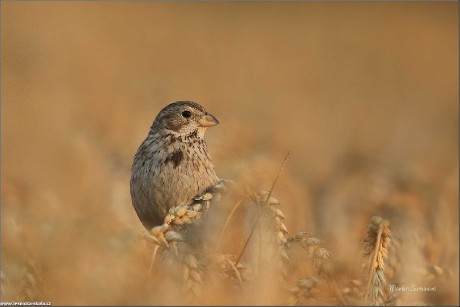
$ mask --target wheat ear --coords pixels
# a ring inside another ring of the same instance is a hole
[[[364,247],[365,265],[364,286],[365,284],[364,299],[365,304],[379,305],[383,305],[385,301],[383,294],[383,288],[386,282],[384,273],[385,261],[388,256],[389,249],[391,240],[390,241],[391,233],[389,227],[389,221],[385,220],[380,217],[375,216],[371,218],[371,222],[368,227],[368,232]]]

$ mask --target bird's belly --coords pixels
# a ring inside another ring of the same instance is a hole
[[[160,185],[158,188],[162,190],[164,205],[167,209],[180,205],[184,205],[189,204],[194,197],[201,194],[209,187],[217,183],[218,180],[212,169],[212,175],[202,176],[191,167],[185,164],[176,168],[170,167],[166,167],[163,172],[160,172],[159,177],[156,183]]]

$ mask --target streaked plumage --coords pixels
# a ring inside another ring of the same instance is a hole
[[[217,119],[197,103],[186,101],[180,101],[171,104],[162,109],[154,120],[147,137],[140,146],[134,158],[130,183],[132,203],[143,225],[149,230],[154,226],[162,224],[165,216],[170,208],[178,205],[190,203],[194,196],[200,195],[208,188],[220,181],[215,172],[213,163],[209,155],[204,137],[206,129],[219,123]]]

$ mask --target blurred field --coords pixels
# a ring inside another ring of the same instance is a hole
[[[442,268],[443,282],[437,279],[428,282],[406,273],[406,284],[437,285],[437,292],[418,292],[416,297],[404,302],[458,305],[458,53],[458,3],[336,3],[241,3],[1,2],[2,73],[1,146],[1,229],[2,301],[13,301],[24,296],[24,277],[30,271],[38,283],[36,298],[58,305],[131,305],[172,304],[175,292],[161,291],[148,277],[141,235],[143,228],[130,204],[129,180],[132,158],[159,109],[175,100],[192,100],[202,104],[222,122],[207,132],[208,146],[220,177],[249,184],[254,190],[269,189],[288,150],[292,153],[273,193],[281,202],[291,232],[308,231],[323,239],[334,260],[349,269],[342,273],[350,279],[358,278],[359,256],[371,216],[378,215],[388,219],[394,237],[406,239],[413,245],[400,261],[420,267],[433,266]],[[253,296],[232,297],[215,294],[204,304],[285,304],[274,298],[257,300],[261,292],[253,291]],[[242,245],[246,237],[235,237],[236,246]]]

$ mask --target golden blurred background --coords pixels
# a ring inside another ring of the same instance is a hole
[[[414,232],[430,243],[424,259],[449,270],[458,278],[458,2],[361,2],[230,2],[226,3],[106,2],[1,2],[2,81],[1,143],[2,301],[13,301],[19,294],[24,268],[33,267],[43,287],[43,300],[58,304],[168,304],[167,298],[142,284],[142,277],[136,276],[138,240],[143,228],[130,204],[129,179],[132,159],[160,108],[179,99],[199,102],[220,120],[220,125],[207,131],[207,142],[219,176],[245,183],[257,190],[269,189],[288,150],[291,154],[273,194],[282,201],[287,223],[292,230],[314,232],[328,243],[335,257],[345,263],[356,258],[370,217],[378,214],[390,220],[393,234]],[[451,286],[421,299],[442,304],[458,305],[458,281]]]

